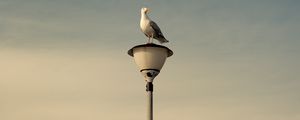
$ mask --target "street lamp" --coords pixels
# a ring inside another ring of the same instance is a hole
[[[148,112],[147,117],[148,120],[153,120],[153,81],[156,76],[160,73],[160,71],[164,64],[167,57],[169,57],[173,55],[173,52],[168,48],[164,46],[155,44],[141,44],[143,45],[138,45],[132,48],[128,51],[128,54],[134,58],[135,62],[138,66],[140,71],[144,77],[146,82],[147,82],[146,87],[146,89],[148,97],[148,103],[147,107]]]

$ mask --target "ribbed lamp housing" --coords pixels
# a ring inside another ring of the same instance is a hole
[[[165,62],[166,58],[172,56],[173,54],[173,52],[168,48],[167,47],[155,44],[141,44],[143,45],[138,45],[132,48],[128,51],[128,54],[133,57],[134,57],[135,62],[138,66],[140,70],[140,71],[147,70],[152,69],[150,70],[155,70],[160,71],[162,68]]]

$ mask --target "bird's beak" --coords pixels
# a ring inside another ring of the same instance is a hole
[[[150,10],[148,9],[146,9],[145,12],[146,13],[150,12]]]

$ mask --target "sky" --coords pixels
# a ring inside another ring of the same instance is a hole
[[[170,42],[164,45],[173,50],[174,55],[167,60],[161,72],[154,82],[154,119],[163,120],[286,120],[300,120],[300,114],[300,62],[300,23],[300,0],[294,0],[134,0],[0,0],[0,120],[7,120],[137,120],[146,119],[146,101],[145,82],[133,60],[126,52],[133,46],[146,43],[147,39],[139,29],[140,9],[145,6],[150,8],[149,17],[159,25],[165,36]]]

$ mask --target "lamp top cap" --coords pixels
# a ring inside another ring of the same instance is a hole
[[[173,51],[168,48],[169,47],[164,46],[151,43],[152,44],[147,43],[149,44],[143,44],[135,46],[129,50],[128,49],[128,54],[133,57],[133,49],[143,47],[153,47],[164,48],[168,50],[168,57],[172,56],[173,55]]]

